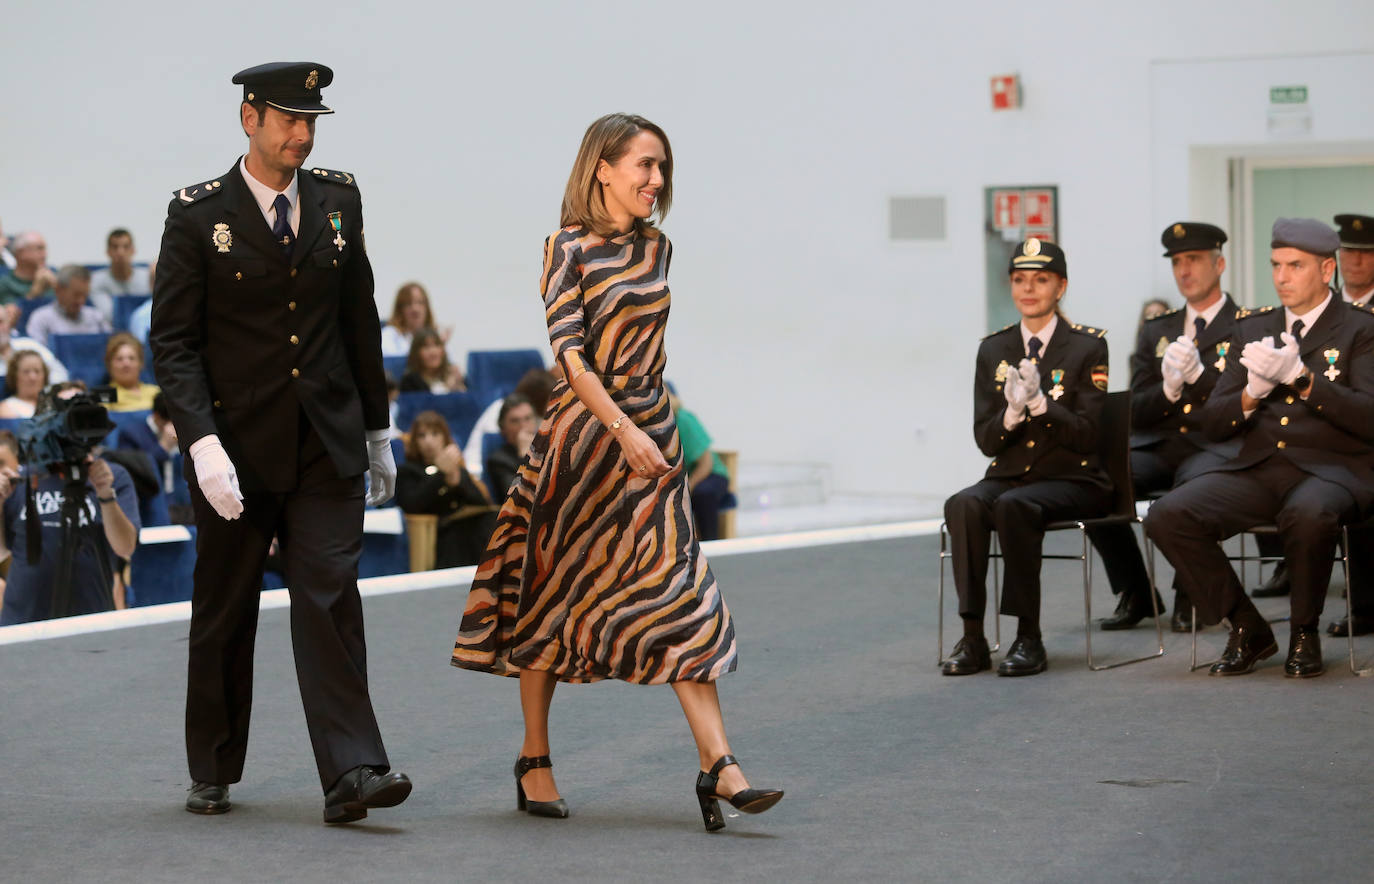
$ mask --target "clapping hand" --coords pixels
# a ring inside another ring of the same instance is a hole
[[[1277,384],[1275,376],[1281,356],[1273,344],[1273,336],[1267,336],[1259,341],[1253,341],[1245,345],[1239,362],[1247,369],[1247,381],[1244,392],[1254,400],[1262,400],[1269,395]]]
[[[1045,397],[1041,387],[1041,378],[1037,364],[1028,359],[1023,359],[1018,366],[1022,389],[1021,394],[1028,409],[1035,415],[1044,411]]]
[[[1281,336],[1284,346],[1277,351],[1277,360],[1274,366],[1275,373],[1271,378],[1281,384],[1292,384],[1302,372],[1304,368],[1301,359],[1299,343],[1293,335],[1285,331]]]
[[[1175,401],[1180,397],[1184,384],[1196,381],[1202,370],[1200,360],[1195,346],[1183,335],[1170,343],[1165,351],[1161,366],[1164,390],[1170,401]]]

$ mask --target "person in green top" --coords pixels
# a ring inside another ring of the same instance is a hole
[[[687,467],[692,510],[699,540],[713,540],[719,537],[719,512],[730,495],[728,471],[719,456],[710,449],[711,438],[701,422],[693,413],[684,408],[675,393],[670,392],[670,403],[676,416],[679,435],[683,451],[684,463]]]
[[[11,274],[0,277],[0,304],[10,311],[12,324],[17,321],[19,314],[19,303],[26,299],[52,296],[54,292],[55,276],[46,265],[46,243],[43,237],[34,231],[17,234],[11,243],[11,250],[16,262]]]

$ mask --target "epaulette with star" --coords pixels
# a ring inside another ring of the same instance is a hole
[[[1237,311],[1235,318],[1237,320],[1245,319],[1250,317],[1266,315],[1276,308],[1272,305],[1254,309],[1246,308],[1242,308]]]
[[[310,174],[317,179],[350,186],[357,187],[355,179],[352,174],[347,172],[320,168],[314,168],[310,170]]]
[[[223,190],[222,182],[216,178],[212,180],[185,187],[173,193],[175,198],[184,205],[192,204],[207,197],[218,193]]]
[[[1104,338],[1107,333],[1107,329],[1100,329],[1080,324],[1072,324],[1071,330],[1084,334],[1100,338]]]
[[[1004,333],[1016,326],[1019,325],[1019,322],[1015,323],[1009,324],[998,330],[990,333],[981,338],[980,341],[985,341],[991,338]]]

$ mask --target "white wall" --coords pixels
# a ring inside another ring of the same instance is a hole
[[[985,185],[1058,183],[1062,239],[1070,261],[1070,315],[1111,329],[1114,387],[1121,387],[1138,304],[1168,282],[1157,249],[1158,230],[1189,208],[1188,189],[1170,174],[1190,133],[1152,129],[1162,60],[1266,57],[1371,50],[1374,5],[1318,0],[1304,4],[1167,0],[1146,4],[984,2],[964,5],[854,2],[815,11],[795,2],[652,4],[539,2],[500,5],[428,2],[299,4],[286,16],[281,3],[194,4],[128,0],[118,4],[29,3],[8,11],[0,74],[10,96],[0,135],[0,216],[10,231],[32,226],[48,234],[52,260],[99,260],[109,227],[131,226],[143,257],[152,256],[172,190],[227,170],[241,149],[232,72],[267,59],[310,59],[332,65],[337,79],[324,95],[339,113],[321,121],[312,163],[354,171],[362,186],[381,311],[403,279],[424,280],[462,347],[546,345],[536,287],[542,238],[555,227],[561,190],[582,130],[591,119],[613,109],[643,113],[666,126],[678,161],[676,206],[665,227],[675,243],[669,373],[721,443],[752,459],[830,462],[840,489],[943,495],[981,473],[970,435],[972,355],[983,328],[981,201]],[[943,193],[949,201],[948,242],[932,245],[892,244],[885,239],[888,196]],[[995,115],[989,108],[987,77],[1013,70],[1024,79],[1025,110]],[[1227,96],[1201,89],[1176,96],[1199,119]],[[1352,140],[1374,138],[1369,114],[1345,133]],[[1255,73],[1226,88],[1268,91]],[[1209,131],[1209,143],[1250,139]]]

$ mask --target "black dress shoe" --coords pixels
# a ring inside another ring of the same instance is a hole
[[[1263,598],[1284,596],[1290,594],[1290,586],[1286,564],[1281,562],[1276,565],[1269,579],[1262,585],[1252,590],[1251,595],[1255,598]]]
[[[527,798],[522,782],[523,776],[531,770],[543,768],[552,768],[552,762],[548,755],[528,757],[522,755],[517,757],[514,769],[514,773],[517,789],[517,809],[535,816],[554,818],[567,818],[570,813],[566,800],[560,797],[551,801],[537,801]]]
[[[1142,598],[1130,593],[1123,592],[1113,616],[1101,620],[1100,628],[1105,631],[1132,629],[1143,620],[1153,617],[1154,611],[1150,605],[1148,595]],[[1156,601],[1160,611],[1166,610],[1163,602],[1156,592]]]
[[[973,639],[965,636],[956,644],[950,657],[941,662],[941,675],[952,676],[973,674],[991,668],[989,644],[984,636]]]
[[[1336,637],[1348,637],[1351,633],[1350,629],[1353,622],[1353,636],[1360,636],[1374,633],[1374,616],[1361,615],[1357,613],[1348,617],[1344,617],[1329,624],[1327,630],[1328,635]]]
[[[1295,627],[1292,631],[1288,653],[1284,668],[1285,676],[1295,678],[1306,678],[1321,675],[1324,670],[1319,633],[1317,627]]]
[[[1209,675],[1224,676],[1238,675],[1251,672],[1259,660],[1275,655],[1279,649],[1272,631],[1266,624],[1261,627],[1232,627],[1226,647],[1220,659],[1209,670]]]
[[[1007,655],[999,665],[997,671],[998,676],[1013,677],[1032,675],[1044,672],[1047,668],[1047,661],[1045,649],[1041,638],[1030,638],[1018,636],[1013,643]]]
[[[366,818],[368,808],[380,808],[396,806],[403,802],[411,792],[412,784],[405,774],[396,772],[380,773],[368,766],[359,766],[343,774],[325,796],[324,819],[325,823],[346,823]]]
[[[1192,632],[1193,626],[1193,612],[1191,606],[1183,607],[1176,605],[1170,621],[1170,631],[1176,633],[1188,633]]]
[[[700,771],[696,781],[695,788],[706,832],[714,832],[726,827],[720,811],[719,800],[726,800],[735,808],[745,813],[755,814],[762,813],[774,806],[785,796],[782,789],[743,789],[728,797],[717,793],[719,771],[726,767],[739,764],[734,756],[726,754],[716,761],[709,771]]]
[[[232,805],[229,800],[229,785],[206,783],[197,781],[193,783],[186,801],[186,810],[193,813],[208,815],[221,814],[229,811]]]

